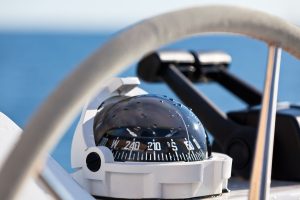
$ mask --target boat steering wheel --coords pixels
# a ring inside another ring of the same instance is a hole
[[[161,46],[185,37],[198,34],[205,34],[215,32],[220,32],[241,34],[252,37],[265,42],[282,48],[294,56],[300,59],[300,28],[293,25],[277,17],[261,12],[238,7],[226,6],[206,6],[202,7],[189,8],[165,14],[145,20],[123,31],[97,51],[76,69],[71,75],[67,77],[49,97],[35,114],[25,128],[24,133],[9,156],[7,161],[0,171],[0,199],[9,199],[14,197],[18,192],[21,186],[29,176],[36,175],[40,172],[47,154],[59,139],[75,117],[85,102],[95,94],[108,77],[114,76],[123,70],[132,63],[144,55]]]

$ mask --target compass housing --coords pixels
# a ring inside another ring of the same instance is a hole
[[[231,172],[232,159],[224,154],[211,153],[207,147],[207,137],[204,129],[200,121],[188,108],[169,98],[162,96],[149,95],[143,90],[138,87],[140,81],[136,78],[113,78],[104,85],[96,97],[89,102],[84,108],[73,138],[71,154],[71,164],[74,169],[73,178],[91,194],[98,198],[143,199],[184,199],[196,197],[205,197],[219,195],[227,191],[227,185]]]

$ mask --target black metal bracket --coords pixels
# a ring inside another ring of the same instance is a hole
[[[249,84],[235,76],[227,70],[231,60],[231,58],[228,54],[219,52],[212,52],[172,51],[162,52],[155,52],[143,58],[138,65],[138,76],[142,79],[149,82],[165,82],[187,106],[191,107],[206,128],[214,137],[213,149],[227,154],[233,158],[233,175],[249,178],[251,170],[257,131],[256,132],[260,108],[254,105],[260,105],[262,98],[262,94]],[[276,122],[274,144],[274,153],[272,169],[272,178],[283,180],[300,181],[300,160],[299,156],[300,152],[300,124],[299,120],[300,114],[300,107],[289,105],[285,105],[277,108]],[[249,105],[248,109],[226,113],[227,115],[219,109],[195,87],[193,83],[214,81],[218,83],[233,94]]]

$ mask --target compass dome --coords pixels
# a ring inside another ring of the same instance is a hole
[[[95,141],[97,145],[106,146],[112,150],[115,161],[140,161],[145,162],[150,161],[154,162],[193,161],[199,161],[207,158],[207,136],[204,128],[202,124],[192,111],[182,104],[172,99],[165,96],[147,95],[142,95],[131,97],[113,97],[103,102],[99,109],[94,121],[94,131]]]

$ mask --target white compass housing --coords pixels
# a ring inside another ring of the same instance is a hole
[[[140,81],[136,78],[112,78],[101,90],[95,98],[85,106],[76,130],[73,140],[71,152],[71,164],[75,171],[73,175],[74,179],[83,187],[93,195],[99,197],[123,198],[132,199],[152,198],[169,199],[182,199],[215,195],[218,195],[227,190],[227,183],[231,173],[231,169],[232,159],[224,154],[213,153],[211,157],[205,160],[189,162],[180,161],[172,162],[164,162],[154,161],[142,162],[136,161],[132,162],[115,162],[113,153],[108,147],[96,145],[93,130],[94,118],[97,112],[98,107],[107,99],[111,97],[123,95],[128,97],[147,94],[148,93],[137,87]]]

